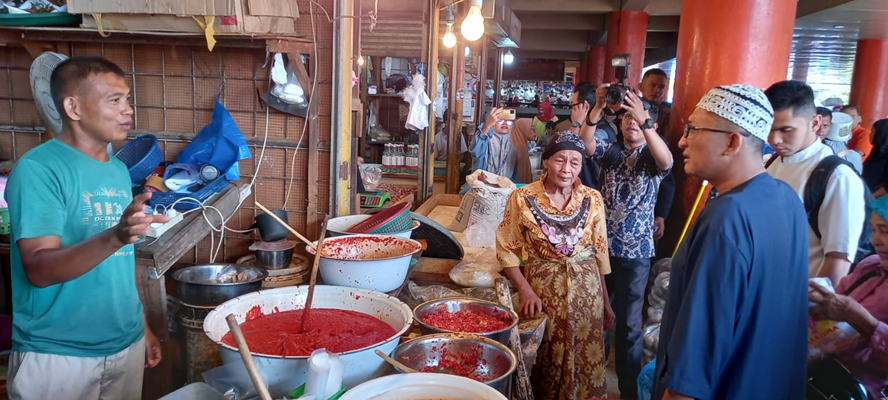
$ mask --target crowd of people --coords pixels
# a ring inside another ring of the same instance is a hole
[[[682,155],[684,173],[710,182],[714,193],[681,240],[673,259],[669,293],[662,319],[654,377],[653,399],[797,399],[805,397],[808,371],[808,326],[815,320],[846,322],[859,334],[856,341],[828,354],[864,386],[872,399],[880,398],[888,383],[888,196],[883,197],[888,176],[888,118],[874,123],[872,131],[863,128],[860,108],[851,104],[834,111],[815,105],[813,90],[803,82],[781,81],[764,90],[743,84],[717,86],[700,99],[673,152],[664,136],[670,120],[670,105],[662,101],[668,77],[662,70],[647,70],[636,90],[628,90],[623,101],[612,105],[605,100],[609,84],[578,83],[573,90],[570,120],[555,119],[547,102],[540,103],[538,116],[525,122],[501,119],[496,107],[468,146],[476,167],[526,184],[511,194],[497,236],[497,256],[503,271],[519,291],[521,312],[528,316],[544,310],[551,320],[532,379],[537,399],[582,399],[607,397],[604,370],[613,340],[615,366],[621,399],[638,399],[637,381],[642,365],[642,312],[651,266],[674,196],[673,154]],[[542,178],[527,180],[525,140],[544,148]]]

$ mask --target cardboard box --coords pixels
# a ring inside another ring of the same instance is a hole
[[[218,34],[295,34],[295,20],[299,15],[297,0],[190,0],[186,1],[174,0],[68,0],[69,12],[83,14],[82,28],[99,29],[94,14],[101,14],[103,30],[178,32],[203,33],[195,18],[203,21],[205,15],[215,16],[214,30]]]

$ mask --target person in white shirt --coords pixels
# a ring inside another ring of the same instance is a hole
[[[440,118],[436,118],[436,128],[438,132],[435,134],[434,143],[434,155],[436,161],[447,161],[448,141],[449,136],[445,129],[444,121]],[[465,138],[461,133],[457,133],[458,141],[458,154],[457,159],[461,158],[463,153],[468,152]]]
[[[775,117],[769,137],[769,142],[774,148],[778,157],[767,167],[767,171],[775,178],[782,180],[794,188],[803,201],[805,186],[812,172],[823,159],[834,154],[833,150],[821,142],[817,134],[823,118],[816,114],[812,89],[801,81],[783,81],[772,85],[765,92],[775,112]],[[829,178],[824,199],[818,213],[820,238],[809,225],[809,277],[828,277],[835,286],[842,277],[848,274],[851,263],[857,252],[858,241],[865,218],[864,191],[863,182],[853,169],[845,165],[839,165]],[[773,229],[782,229],[777,225]]]

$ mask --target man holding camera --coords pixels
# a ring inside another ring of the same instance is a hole
[[[620,132],[615,140],[603,138],[590,127],[583,128],[581,123],[573,123],[571,130],[581,134],[587,147],[587,154],[601,166],[601,190],[607,212],[607,226],[612,273],[605,278],[611,303],[616,316],[616,367],[622,399],[637,399],[636,380],[641,368],[642,354],[642,315],[643,297],[650,269],[650,260],[655,254],[653,234],[654,208],[657,201],[658,187],[671,168],[673,160],[667,145],[656,131],[656,108],[646,109],[644,101],[627,86],[603,84],[596,91],[597,102],[589,115],[589,121],[599,121],[606,106],[619,106],[621,117],[619,121]],[[574,106],[584,111],[589,109],[588,101]]]

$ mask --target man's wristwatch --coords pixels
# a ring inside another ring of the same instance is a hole
[[[572,120],[571,125],[572,127],[581,128],[583,124],[581,122],[573,121]]]
[[[643,130],[652,129],[654,125],[653,119],[649,118],[645,120],[645,122],[639,127]]]

